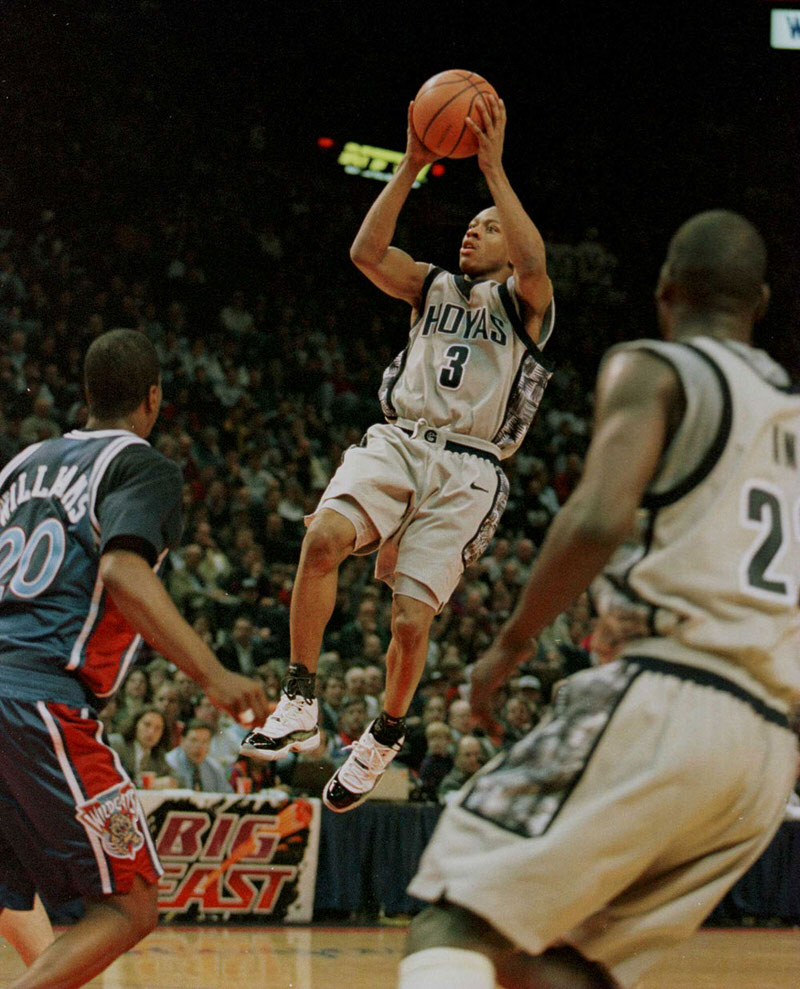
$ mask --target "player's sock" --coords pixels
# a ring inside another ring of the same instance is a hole
[[[284,689],[289,696],[295,696],[298,692],[309,701],[314,699],[316,691],[316,674],[310,672],[303,663],[290,663],[287,671]]]
[[[372,729],[372,734],[379,743],[385,746],[390,747],[396,744],[405,734],[405,717],[395,718],[382,711],[375,720]]]
[[[491,961],[484,955],[477,952],[460,949],[442,947],[426,949],[408,956],[400,962],[398,989],[452,989],[456,986],[460,989],[495,989],[495,969]]]

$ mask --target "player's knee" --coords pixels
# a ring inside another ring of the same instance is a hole
[[[391,628],[392,636],[403,653],[412,652],[422,645],[427,634],[427,625],[416,614],[401,610],[392,615]]]
[[[311,525],[304,538],[302,561],[305,568],[316,575],[324,575],[337,568],[346,552],[339,538],[331,529],[320,523]]]

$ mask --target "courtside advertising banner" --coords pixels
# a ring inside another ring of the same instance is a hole
[[[299,799],[287,802],[286,795],[276,790],[250,795],[217,794],[178,790],[160,791],[146,790],[138,794],[146,814],[149,828],[165,872],[159,882],[159,910],[165,920],[188,921],[200,917],[211,920],[258,919],[269,922],[306,923],[312,921],[322,811],[319,800]]]

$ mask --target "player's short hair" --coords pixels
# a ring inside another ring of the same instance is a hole
[[[691,303],[699,309],[737,310],[757,306],[761,297],[761,288],[765,278],[767,255],[765,243],[757,229],[745,217],[727,210],[717,209],[698,214],[682,225],[671,240],[667,256],[670,278],[679,286]]]
[[[149,394],[150,387],[159,383],[160,377],[159,361],[154,345],[142,332],[129,329],[113,329],[96,338],[89,347],[84,362],[84,383],[89,407],[93,415],[100,419],[113,419],[134,411]]]

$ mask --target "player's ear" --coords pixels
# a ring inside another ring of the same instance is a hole
[[[759,301],[756,306],[753,317],[755,322],[760,321],[764,316],[767,310],[771,296],[771,290],[769,285],[762,282]]]
[[[671,277],[670,267],[667,261],[661,267],[655,291],[655,297],[658,303],[665,303],[669,302],[674,298],[675,284]]]

